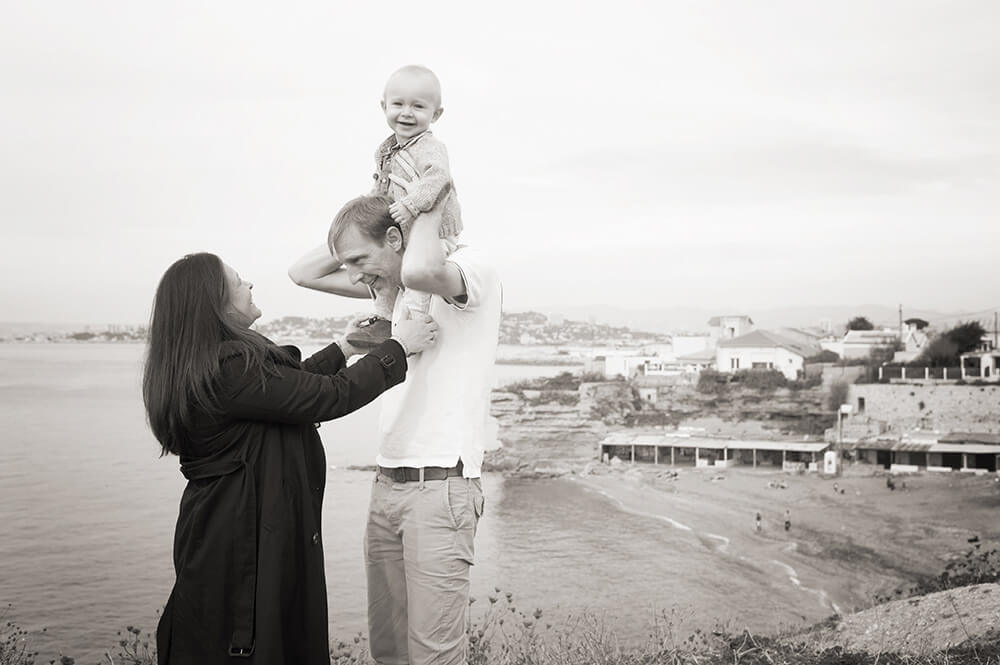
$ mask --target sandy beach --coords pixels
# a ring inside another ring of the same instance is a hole
[[[820,621],[835,613],[847,613],[870,606],[878,594],[889,594],[900,586],[924,576],[939,574],[950,559],[968,551],[970,537],[986,542],[1000,540],[1000,523],[996,511],[1000,504],[1000,485],[995,475],[929,474],[895,477],[896,491],[887,488],[884,476],[849,470],[839,478],[824,479],[814,474],[792,475],[777,471],[679,468],[674,478],[669,467],[623,466],[617,470],[573,477],[586,487],[607,497],[624,511],[658,520],[713,549],[719,557],[733,557],[769,580],[774,589],[788,584],[799,593],[783,594],[793,606],[786,608],[789,616],[797,615],[807,622]],[[762,513],[762,531],[755,531],[755,513]],[[789,511],[791,529],[784,530],[785,510]],[[845,491],[836,493],[834,483]]]

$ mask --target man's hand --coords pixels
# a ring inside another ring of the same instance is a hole
[[[401,226],[410,223],[416,218],[406,206],[399,202],[394,202],[389,209],[391,215],[394,221]]]

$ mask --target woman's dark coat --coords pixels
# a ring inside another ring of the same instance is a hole
[[[276,665],[329,665],[327,600],[321,530],[321,510],[326,474],[325,454],[317,431],[318,423],[352,413],[404,379],[407,365],[403,350],[395,341],[388,341],[348,368],[339,347],[332,344],[299,364],[299,349],[284,347],[295,359],[277,367],[278,375],[262,378],[258,370],[245,371],[246,358],[236,345],[224,344],[217,390],[222,415],[199,415],[181,454],[181,470],[189,481],[181,499],[174,546],[176,581],[156,632],[159,665],[213,665],[217,663]]]

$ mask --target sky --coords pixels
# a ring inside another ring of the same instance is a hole
[[[367,305],[295,287],[285,273],[295,258],[324,241],[331,219],[343,202],[370,189],[374,148],[390,133],[378,104],[386,77],[404,63],[430,66],[442,80],[444,112],[433,131],[446,144],[466,227],[464,241],[487,249],[503,275],[506,309],[550,311],[599,303],[634,309],[697,306],[746,311],[797,304],[880,303],[949,311],[985,309],[1000,304],[1000,39],[1000,3],[909,0],[619,1],[588,9],[586,3],[508,1],[484,9],[473,3],[58,2],[6,4],[0,12],[0,229],[0,321],[145,323],[159,277],[174,260],[191,251],[214,251],[250,281],[265,320],[291,314],[320,317],[363,311]]]

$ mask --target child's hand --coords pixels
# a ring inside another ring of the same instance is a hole
[[[394,202],[389,209],[390,213],[394,221],[398,224],[402,225],[413,221],[414,217],[408,208],[404,205],[398,202]]]

